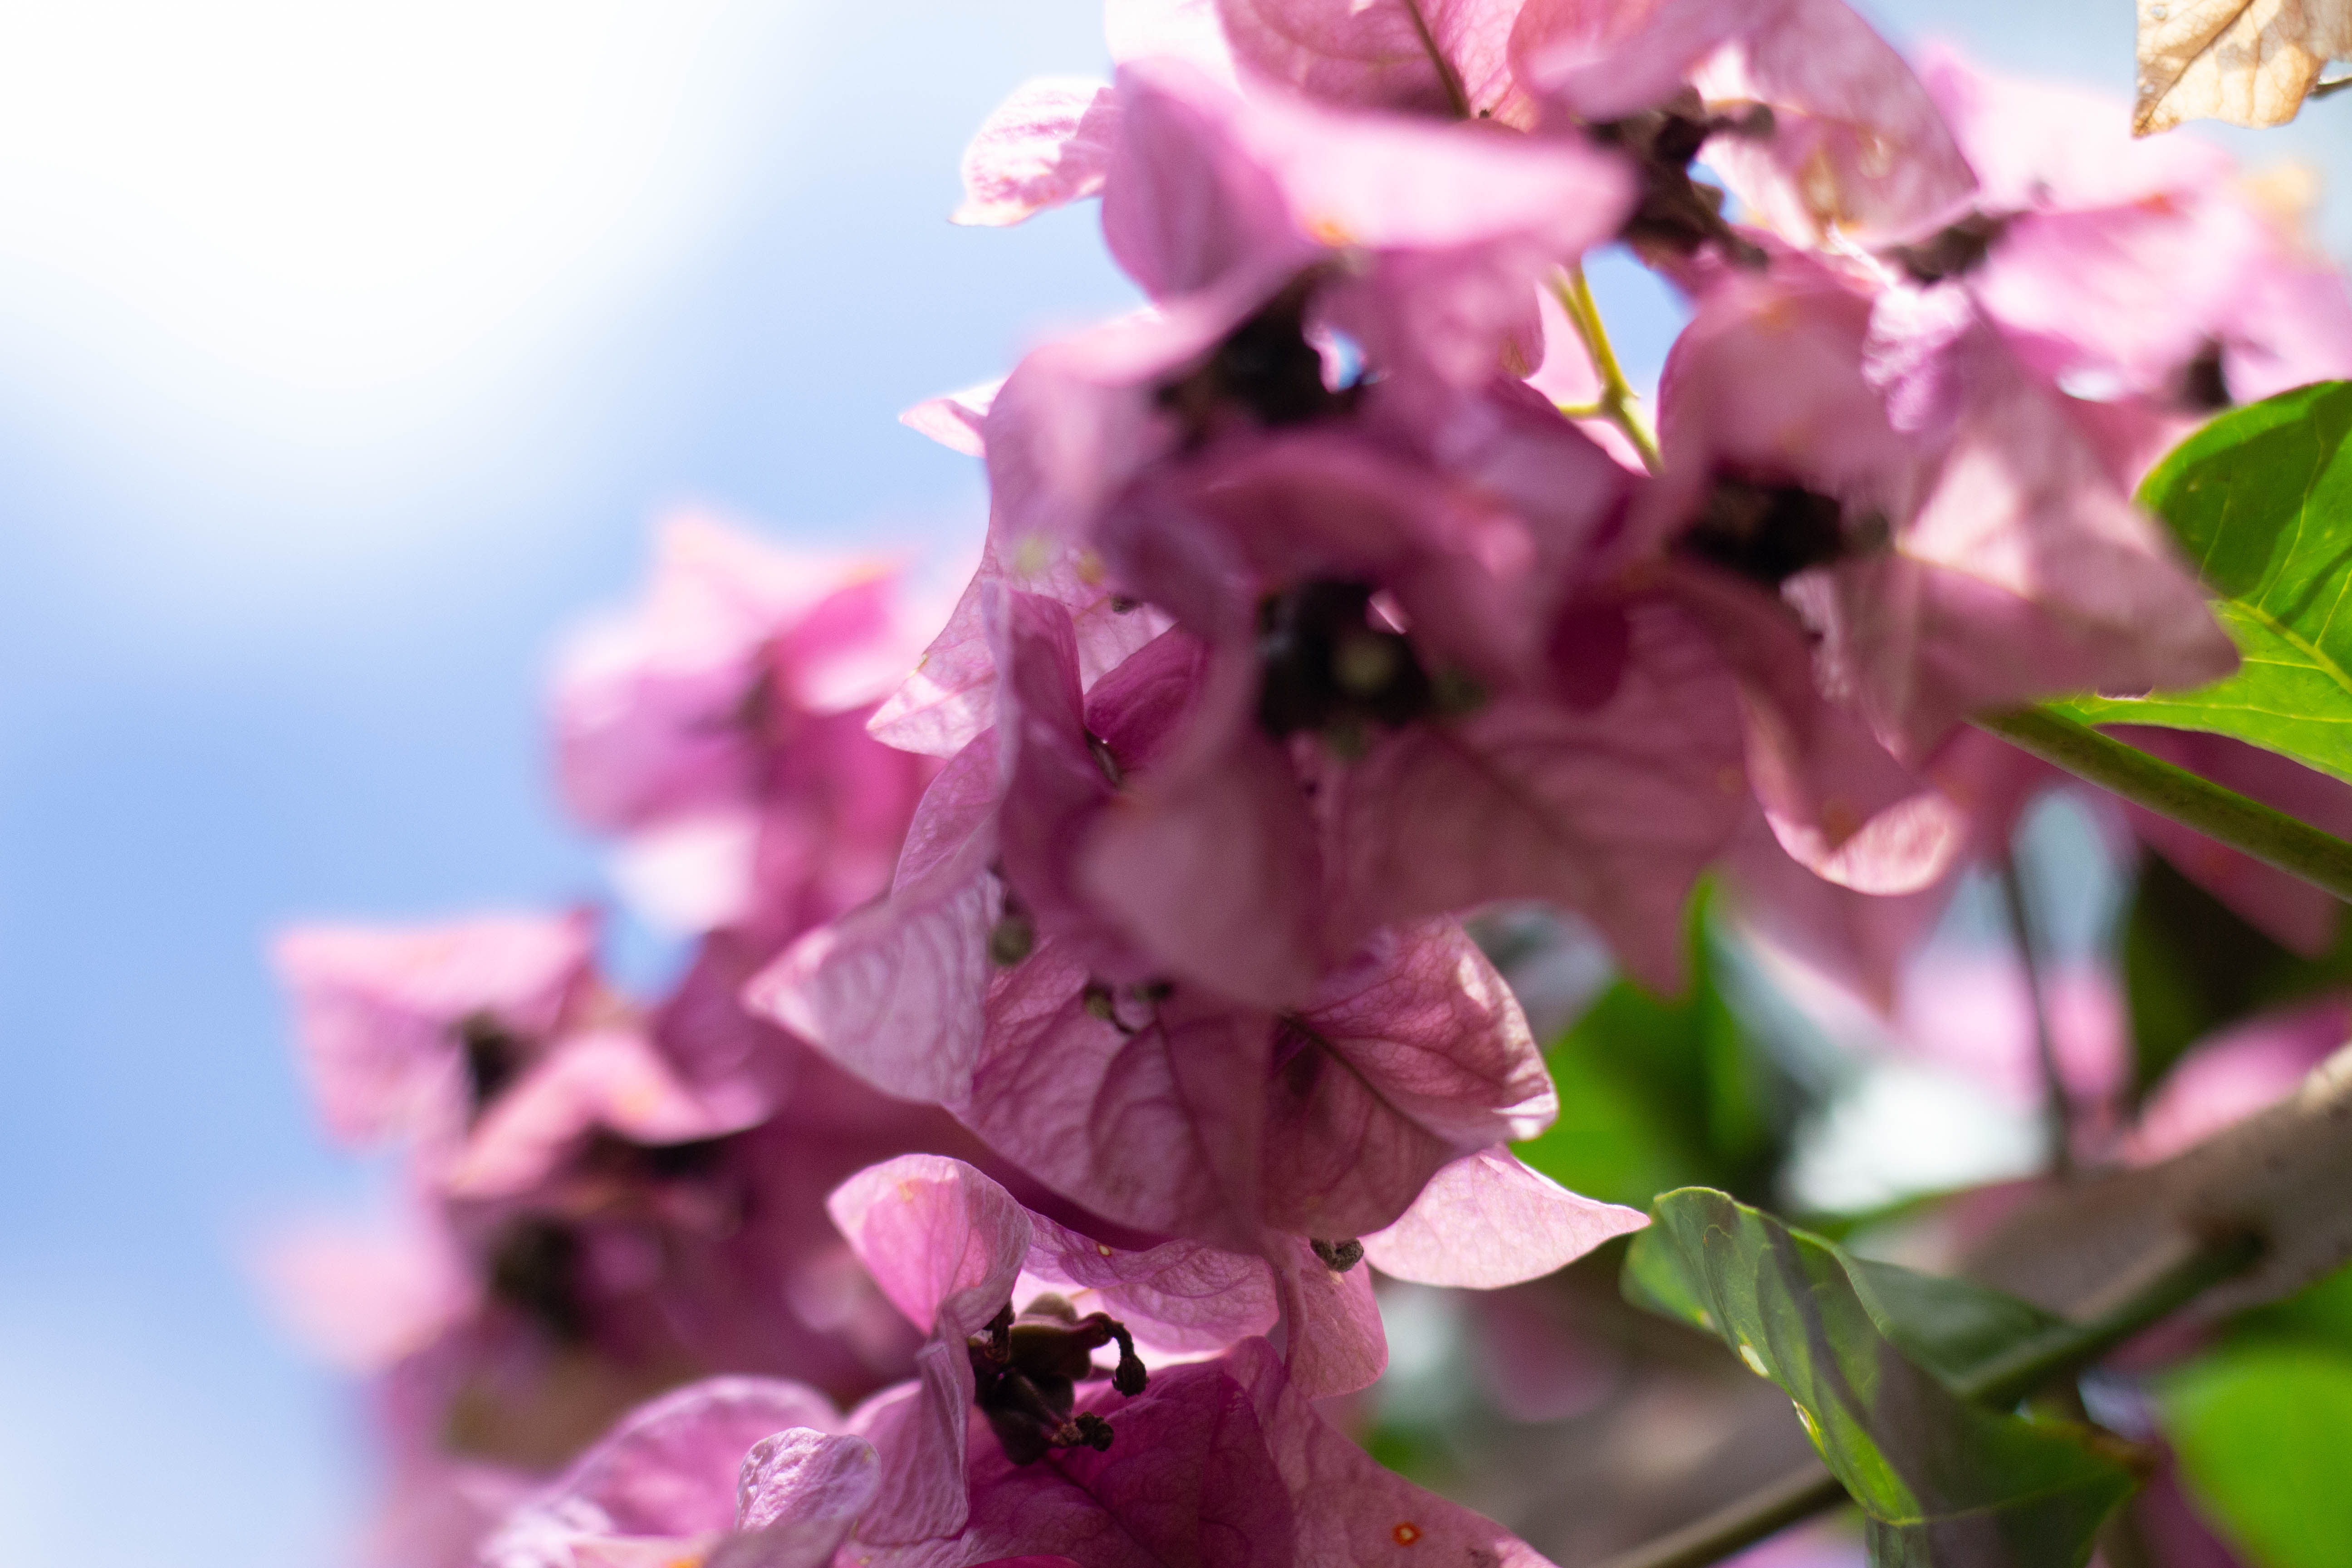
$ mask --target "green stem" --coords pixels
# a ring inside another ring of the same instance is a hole
[[[2063,770],[2345,900],[2352,902],[2352,846],[2294,818],[2042,707],[1976,719],[1979,727]]]
[[[2059,1060],[2031,913],[2012,847],[2004,850],[1999,860],[1999,877],[2014,945],[2026,984],[2032,1020],[2037,1063],[2045,1093],[2051,1174],[2063,1180],[2072,1174],[2074,1119],[2071,1101]]]
[[[1565,269],[1553,281],[1554,293],[1583,346],[1601,383],[1601,396],[1590,409],[1562,409],[1573,418],[1595,415],[1606,418],[1623,433],[1651,473],[1658,472],[1663,465],[1656,440],[1639,411],[1639,400],[1614,353],[1580,263]]]
[[[2111,1291],[2113,1303],[2093,1302],[2084,1321],[2061,1323],[1983,1364],[1954,1391],[1969,1402],[2005,1410],[2036,1389],[2077,1371],[2187,1304],[2204,1290],[2244,1270],[2260,1256],[2260,1240],[2249,1232],[2217,1238],[2191,1248],[2177,1261],[2141,1279],[2126,1279]],[[1685,1527],[1607,1561],[1601,1568],[1700,1568],[1848,1500],[1843,1485],[1815,1461]]]

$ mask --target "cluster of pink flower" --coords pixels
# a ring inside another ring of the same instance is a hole
[[[385,1560],[530,1565],[990,1561],[1368,1563],[1416,1548],[1488,1563],[1533,1558],[1510,1534],[1389,1474],[1322,1421],[1310,1401],[1366,1386],[1386,1359],[1369,1275],[1485,1289],[1539,1277],[1643,1221],[1553,1185],[1511,1155],[1557,1109],[1519,1005],[1456,920],[1497,900],[1542,900],[1586,918],[1633,975],[1674,987],[1693,882],[1719,865],[1753,924],[1880,996],[1968,858],[2002,843],[2038,765],[1959,726],[1968,716],[2068,691],[2187,686],[2228,673],[2237,655],[2130,485],[2205,410],[2352,367],[2352,299],[2209,150],[2126,142],[2118,110],[1936,60],[1917,73],[1837,0],[1112,0],[1115,83],[1033,82],[992,116],[966,157],[967,221],[999,224],[1098,193],[1107,242],[1151,306],[1031,355],[998,387],[924,405],[909,422],[987,460],[993,503],[982,569],[911,675],[892,572],[778,555],[704,522],[676,526],[650,602],[577,647],[556,699],[563,789],[583,820],[625,836],[628,879],[701,936],[672,995],[645,1009],[597,979],[587,916],[496,919],[420,931],[303,930],[278,949],[328,1121],[352,1141],[406,1140],[418,1220],[394,1269],[309,1248],[286,1259],[380,1384],[396,1461]],[[1691,300],[1649,435],[1604,344],[1578,258],[1620,239]],[[2251,917],[2308,946],[2327,918],[2295,884],[2164,825],[2152,841]],[[2263,761],[2216,741],[2210,773]]]

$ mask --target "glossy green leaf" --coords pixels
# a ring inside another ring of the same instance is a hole
[[[2237,674],[2206,688],[2134,699],[2080,698],[2051,705],[2084,722],[2148,724],[2215,732],[2263,746],[2352,780],[2352,383],[2336,382],[2297,389],[2220,416],[2170,453],[2140,488],[2141,503],[2165,520],[2217,601],[2215,613],[2238,644],[2244,662]]]
[[[1976,1405],[1954,1390],[2020,1336],[2062,1328],[2054,1319],[1979,1288],[1858,1263],[1834,1246],[1713,1191],[1687,1189],[1662,1195],[1654,1206],[1654,1225],[1634,1238],[1623,1278],[1630,1300],[1720,1337],[1749,1368],[1788,1392],[1823,1459],[1865,1512],[1874,1564],[1948,1568],[2000,1563],[2013,1568],[2081,1568],[2101,1521],[2134,1486],[2132,1474],[2084,1428],[2032,1421]]]
[[[2345,1481],[2352,1458],[2352,1356],[2317,1344],[2246,1343],[2203,1357],[2166,1379],[2158,1391],[2162,1419],[2191,1497],[2232,1542],[2250,1568],[2340,1568],[2352,1562],[2352,1489]]]

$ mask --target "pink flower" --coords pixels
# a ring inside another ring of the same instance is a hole
[[[2169,1157],[2286,1097],[2352,1033],[2352,1004],[2340,993],[2251,1018],[2192,1047],[2156,1086],[2125,1142],[2125,1156],[2134,1163],[2153,1163]]]
[[[2026,373],[1992,332],[1969,323],[1936,351],[1951,390],[1940,415],[1925,424],[1895,419],[1862,372],[1872,300],[1823,268],[1791,256],[1764,276],[1729,275],[1711,289],[1669,359],[1661,392],[1664,476],[1643,499],[1640,532],[1676,536],[1678,549],[1779,596],[1821,641],[1816,659],[1825,687],[1841,692],[1895,757],[1918,764],[1966,715],[2072,690],[2140,691],[2200,684],[2233,669],[2236,653],[2159,530],[2133,507],[2054,394]]]
[[[894,570],[879,563],[800,558],[705,519],[686,516],[667,525],[653,591],[638,610],[586,629],[568,649],[556,681],[559,777],[572,810],[592,826],[629,834],[623,877],[675,923],[695,931],[752,921],[784,937],[867,898],[886,882],[906,820],[929,773],[919,761],[874,742],[864,731],[872,706],[901,674],[913,647],[902,626]]]
[[[1973,221],[1903,257],[1919,277],[1954,279],[2035,372],[2102,403],[2137,397],[2192,415],[2352,371],[2352,298],[2339,271],[2296,232],[2300,216],[2263,204],[2218,147],[2178,138],[2133,139],[2125,103],[2087,92],[1981,72],[1938,49],[1923,65],[1924,79],[1984,179]]]
[[[481,1568],[653,1568],[682,1561],[719,1568],[822,1568],[874,1498],[879,1471],[873,1448],[858,1436],[832,1434],[839,1419],[824,1396],[792,1382],[727,1376],[685,1387],[631,1414],[548,1486],[517,1508],[480,1548]]]
[[[1216,6],[1234,56],[1249,71],[1327,102],[1461,120],[1491,120],[1523,127],[1533,116],[1511,74],[1507,46],[1522,0],[1218,0]]]
[[[1517,77],[1537,97],[1587,121],[1623,125],[1620,134],[1658,146],[1674,143],[1673,173],[1700,150],[1766,222],[1792,242],[1818,246],[1832,234],[1866,246],[1914,238],[1958,214],[1976,185],[1973,174],[1935,105],[1901,57],[1840,0],[1528,0],[1508,46]],[[1664,137],[1635,118],[1647,114],[1682,122]],[[1679,95],[1687,86],[1704,103],[1733,111],[1717,117]]]

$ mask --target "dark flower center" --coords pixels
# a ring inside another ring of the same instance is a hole
[[[1968,274],[1980,266],[2012,220],[2011,216],[1973,213],[1923,240],[1887,252],[1915,281],[1925,285]]]
[[[1691,554],[1768,587],[1776,587],[1799,572],[1840,559],[1847,551],[1843,508],[1836,500],[1790,482],[1727,474],[1718,478],[1681,540],[1681,547]]]
[[[1349,1238],[1341,1240],[1309,1239],[1310,1248],[1326,1268],[1338,1274],[1345,1274],[1363,1258],[1364,1249],[1360,1239]]]
[[[1158,402],[1182,423],[1189,445],[1202,445],[1235,410],[1265,428],[1286,428],[1346,414],[1354,406],[1360,393],[1355,384],[1336,389],[1326,384],[1322,355],[1305,335],[1306,314],[1318,276],[1305,273],[1229,332],[1202,363],[1158,388]]]
[[[1762,140],[1773,135],[1775,120],[1769,106],[1754,103],[1737,114],[1709,114],[1695,89],[1686,88],[1663,106],[1589,128],[1595,142],[1622,150],[1634,163],[1640,182],[1639,198],[1620,236],[1633,247],[1688,256],[1712,242],[1728,260],[1751,268],[1765,264],[1764,252],[1738,234],[1722,218],[1723,192],[1692,179],[1688,169],[1709,138],[1719,133]]]
[[[543,1218],[526,1218],[509,1225],[493,1245],[488,1272],[490,1295],[518,1311],[558,1342],[573,1343],[587,1337],[587,1318],[578,1282],[583,1248],[577,1234],[566,1226]]]
[[[2223,345],[2218,340],[2210,340],[2182,368],[2175,381],[2175,399],[2184,410],[2198,413],[2215,413],[2232,406],[2235,400],[2229,386],[2225,372]]]
[[[461,1049],[470,1100],[471,1115],[476,1118],[522,1073],[530,1053],[524,1042],[487,1013],[476,1013],[460,1021],[456,1029]]]
[[[1260,604],[1257,645],[1263,669],[1257,713],[1259,726],[1276,738],[1307,730],[1332,736],[1360,731],[1370,722],[1395,729],[1430,713],[1437,705],[1433,684],[1405,635],[1371,625],[1370,618],[1370,586],[1360,583],[1318,580],[1268,597]]]
[[[975,1403],[988,1420],[1007,1458],[1016,1465],[1033,1464],[1052,1449],[1082,1447],[1106,1451],[1113,1441],[1111,1425],[1097,1414],[1075,1411],[1076,1384],[1100,1375],[1093,1366],[1092,1352],[1115,1342],[1121,1351],[1110,1381],[1120,1394],[1131,1397],[1146,1388],[1149,1377],[1126,1326],[1100,1312],[1079,1316],[1066,1299],[1050,1294],[1036,1298],[1017,1316],[1009,1301],[982,1333],[969,1337],[966,1347],[975,1378]]]

